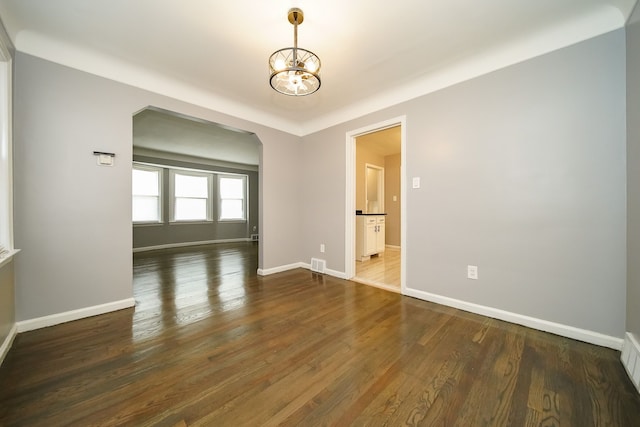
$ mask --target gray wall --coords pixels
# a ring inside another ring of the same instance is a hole
[[[153,106],[255,133],[263,145],[260,175],[261,246],[258,266],[265,269],[297,262],[299,258],[299,137],[62,66],[18,52],[16,58],[14,118],[15,194],[15,242],[22,251],[15,261],[17,320],[25,320],[125,299],[132,297],[131,163],[132,159],[132,116],[143,108]],[[116,152],[115,167],[98,167],[92,154],[94,150]]]
[[[248,176],[249,191],[247,200],[248,212],[248,218],[246,222],[220,222],[215,219],[217,212],[214,208],[214,221],[210,223],[169,223],[170,196],[169,191],[169,185],[163,185],[163,223],[150,225],[133,225],[133,248],[141,248],[162,245],[181,243],[234,239],[250,239],[254,225],[258,231],[258,191],[259,185],[258,172],[244,169],[215,166],[202,163],[185,162],[162,158],[142,156],[134,154],[133,159],[137,161],[168,166],[162,170],[164,174],[163,181],[169,183],[169,170],[171,166],[213,171],[214,172],[243,174]],[[214,193],[213,197],[214,203],[217,199],[217,182],[213,182]]]
[[[627,225],[628,229],[627,240],[628,252],[627,257],[627,305],[626,330],[635,335],[636,339],[640,342],[640,265],[638,261],[640,257],[640,8],[636,7],[627,26],[627,139]]]
[[[344,271],[345,161],[345,133],[405,114],[407,142],[405,182],[411,182],[411,177],[422,177],[421,189],[407,189],[406,283],[409,288],[622,338],[624,330],[626,285],[625,130],[625,30],[619,30],[489,74],[302,138],[303,185],[315,187],[313,192],[302,192],[304,226],[301,238],[303,259],[322,256],[330,269]],[[469,263],[479,266],[479,281],[466,280],[466,267]],[[328,252],[320,255],[317,244],[324,242]]]

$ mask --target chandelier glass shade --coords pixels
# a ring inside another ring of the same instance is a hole
[[[304,16],[301,10],[297,8],[293,8],[289,10],[288,16],[289,22],[294,25],[294,46],[278,50],[269,57],[270,81],[271,87],[278,92],[286,95],[295,96],[304,96],[316,92],[321,86],[320,71],[321,62],[317,55],[308,50],[297,47],[297,26],[302,23]]]

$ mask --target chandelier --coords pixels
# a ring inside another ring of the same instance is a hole
[[[269,57],[270,79],[270,84],[273,89],[282,94],[293,96],[302,96],[311,94],[315,92],[320,88],[321,82],[319,73],[321,64],[319,58],[313,52],[297,47],[297,26],[303,22],[304,15],[301,9],[297,8],[293,8],[288,11],[288,20],[294,27],[294,46],[278,50]]]

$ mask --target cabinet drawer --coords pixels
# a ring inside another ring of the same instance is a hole
[[[366,224],[376,224],[376,217],[367,217],[366,220]]]
[[[383,216],[379,216],[381,217],[377,217],[377,222],[378,224],[382,224],[385,223],[385,217]]]

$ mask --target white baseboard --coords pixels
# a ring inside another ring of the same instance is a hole
[[[228,239],[210,240],[204,241],[184,242],[167,244],[134,248],[133,249],[133,253],[156,250],[165,249],[177,248],[181,247],[196,246],[212,244],[225,243],[248,242],[252,241],[251,238],[235,238],[233,239]]]
[[[631,333],[627,332],[625,335],[624,343],[621,355],[621,361],[631,381],[640,394],[640,344]]]
[[[338,278],[342,279],[346,279],[346,273],[326,268],[325,269],[324,274],[325,274]],[[301,262],[299,266],[300,267],[309,270],[311,270],[311,265],[308,263],[303,263]]]
[[[108,303],[50,315],[28,320],[20,321],[16,324],[18,333],[25,332],[42,328],[68,322],[98,315],[131,307],[135,306],[135,300],[132,298],[121,300]]]
[[[330,269],[325,269],[325,273],[334,277],[342,279],[346,279],[347,277],[345,272],[342,272]]]
[[[409,288],[406,288],[405,295],[432,302],[497,319],[566,337],[593,344],[618,350],[621,350],[623,345],[623,339],[595,332],[531,317],[490,307],[484,306]]]
[[[292,270],[298,268],[304,267],[304,263],[298,262],[299,263],[294,263],[271,268],[267,269],[258,269],[257,272],[258,275],[265,276],[286,271]]]
[[[301,262],[290,264],[267,269],[258,269],[257,272],[258,275],[265,276],[281,272],[292,270],[298,268],[302,268],[306,269],[311,270],[311,265],[307,263]],[[326,274],[342,279],[346,279],[346,273],[330,269],[325,269],[325,274]]]
[[[2,364],[12,345],[16,335],[17,335],[17,328],[16,324],[14,324],[0,347],[0,365]]]

